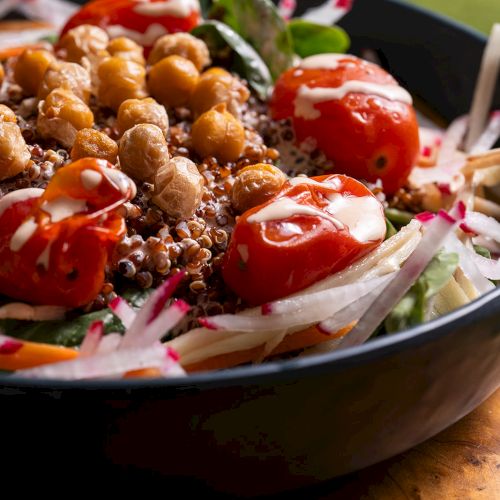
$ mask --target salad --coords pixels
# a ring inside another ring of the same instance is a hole
[[[295,2],[283,1],[277,7],[269,1],[94,0],[70,16],[56,40],[1,50],[0,133],[0,370],[20,377],[74,379],[141,377],[179,377],[195,371],[227,368],[277,357],[300,356],[358,345],[377,335],[388,335],[447,313],[492,290],[500,278],[500,199],[500,150],[492,149],[500,136],[500,113],[489,111],[500,58],[500,29],[495,27],[487,48],[470,115],[457,118],[446,130],[420,126],[410,93],[375,62],[348,54],[349,36],[340,28],[316,23],[319,17],[330,22],[348,7],[349,2],[328,2],[301,19],[292,19]]]

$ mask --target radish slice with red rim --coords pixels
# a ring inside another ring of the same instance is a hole
[[[104,323],[101,321],[94,321],[89,327],[80,347],[80,356],[84,357],[94,355],[92,354],[96,353],[104,333]]]

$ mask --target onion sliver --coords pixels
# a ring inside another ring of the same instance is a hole
[[[482,236],[493,239],[495,241],[500,242],[500,223],[493,218],[483,214],[476,212],[468,211],[465,219],[465,223],[467,227],[475,233]]]
[[[475,155],[483,153],[489,151],[493,147],[500,137],[500,111],[495,111],[492,115],[488,124],[486,128],[478,140],[471,149],[470,154]]]

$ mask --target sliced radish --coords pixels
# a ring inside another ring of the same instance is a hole
[[[100,354],[109,353],[115,350],[120,346],[123,336],[119,333],[110,333],[104,336],[103,336],[100,342],[96,352]]]
[[[410,288],[442,246],[449,235],[453,233],[460,219],[456,220],[447,213],[441,210],[435,218],[429,223],[421,240],[412,254],[404,264],[398,274],[383,290],[365,314],[361,318],[354,330],[349,333],[338,346],[343,348],[364,343],[373,333]],[[459,214],[462,210],[456,210]]]
[[[118,296],[109,303],[109,307],[112,311],[121,321],[124,326],[128,328],[132,325],[134,320],[136,316],[136,313],[126,300]]]
[[[466,165],[466,159],[465,155],[457,153],[456,158],[450,161],[438,164],[434,167],[427,168],[415,167],[412,171],[409,178],[409,183],[416,188],[421,187],[427,184],[436,183],[449,194],[456,192],[465,184],[465,179],[460,170]]]
[[[497,220],[493,218],[478,212],[468,211],[465,222],[467,228],[475,233],[475,234],[490,238],[497,242],[500,242],[500,224]]]
[[[92,354],[96,353],[104,333],[104,323],[101,321],[94,321],[89,327],[84,338],[80,347],[80,356],[84,357],[94,355]]]
[[[0,355],[10,355],[14,354],[23,347],[23,343],[20,340],[3,335],[0,334]]]
[[[461,116],[453,121],[445,132],[442,141],[437,163],[441,165],[454,160],[457,152],[458,152],[463,141],[466,133],[469,121],[469,116]]]
[[[500,111],[495,111],[491,116],[490,120],[486,128],[478,140],[470,150],[470,154],[473,155],[481,154],[490,150],[500,138]]]

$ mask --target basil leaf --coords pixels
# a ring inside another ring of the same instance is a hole
[[[457,269],[459,258],[457,254],[441,252],[435,256],[413,286],[391,312],[385,321],[385,327],[388,333],[396,332],[415,325],[422,323],[426,320],[426,313],[430,299],[436,295],[446,284]]]
[[[348,49],[350,45],[350,40],[346,32],[339,27],[333,26],[326,26],[299,19],[292,19],[289,23],[289,28],[296,54],[303,58],[322,53],[345,53]]]
[[[124,328],[120,320],[108,309],[80,315],[74,318],[62,321],[45,321],[35,322],[15,320],[0,320],[0,329],[7,335],[17,338],[29,341],[60,345],[70,347],[80,345],[85,335],[88,328],[92,322],[100,320],[104,322],[105,329],[105,333],[109,333],[114,332],[123,333]],[[130,289],[123,293],[123,297],[134,307],[141,307],[152,290],[144,290]]]
[[[205,41],[210,51],[211,56],[215,63],[227,65],[234,71],[247,80],[249,84],[261,99],[266,99],[272,86],[272,79],[269,70],[257,52],[231,28],[222,22],[211,20],[200,25],[192,30],[191,34]]]

